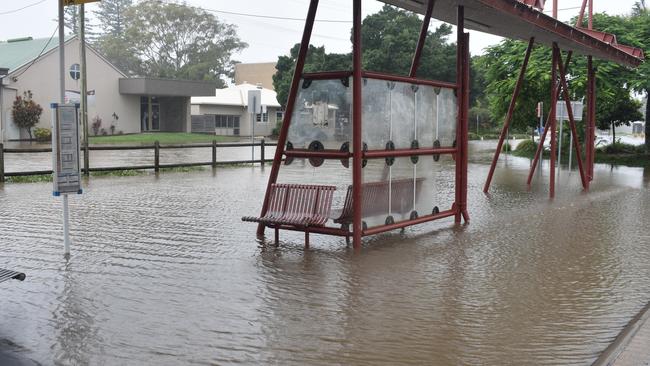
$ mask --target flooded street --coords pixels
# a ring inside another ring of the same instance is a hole
[[[90,179],[82,196],[71,196],[72,258],[67,262],[62,258],[61,200],[51,196],[51,183],[0,185],[0,266],[25,272],[28,279],[0,284],[0,353],[45,365],[177,365],[181,364],[378,365],[414,365],[507,364],[524,365],[591,364],[635,314],[650,300],[650,170],[597,165],[591,192],[582,194],[577,171],[561,171],[556,200],[548,202],[548,168],[535,178],[531,193],[524,186],[530,160],[502,156],[488,197],[482,191],[494,142],[470,143],[469,190],[470,226],[455,226],[450,218],[364,239],[363,252],[355,254],[342,238],[312,235],[310,250],[303,250],[303,233],[282,232],[280,248],[256,241],[254,224],[241,222],[241,216],[258,214],[271,166],[226,168],[185,173]],[[314,169],[306,165],[303,172],[310,176]],[[340,179],[333,170],[330,181]]]

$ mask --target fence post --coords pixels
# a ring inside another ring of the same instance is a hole
[[[216,140],[212,140],[212,167],[215,168],[217,167],[217,142]]]
[[[4,167],[4,147],[3,143],[0,142],[0,183],[1,183],[5,182]]]
[[[261,150],[260,154],[261,166],[264,166],[265,164],[265,140],[266,139],[262,138],[260,144]]]
[[[159,166],[159,162],[160,146],[159,141],[155,141],[154,146],[154,166],[155,172],[159,172],[160,168]]]
[[[84,175],[89,176],[89,148],[88,144],[84,143]]]

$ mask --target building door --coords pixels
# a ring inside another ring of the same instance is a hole
[[[160,131],[160,105],[159,101],[157,97],[145,96],[141,96],[141,108],[140,112],[141,126],[141,132],[152,131]]]

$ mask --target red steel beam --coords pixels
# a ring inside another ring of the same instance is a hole
[[[412,63],[409,74],[410,77],[415,77],[417,73],[419,67],[422,51],[425,44],[433,8],[436,0],[429,0],[420,32],[418,41],[415,53],[413,58]]]
[[[462,157],[461,161],[462,167],[462,177],[460,209],[463,219],[468,224],[470,220],[467,208],[468,172],[468,161],[469,151],[468,146],[469,134],[469,112],[470,86],[470,53],[469,49],[470,33],[464,33],[463,52],[463,61],[464,65],[463,72],[463,107],[464,111],[462,125],[462,138],[461,143]]]
[[[453,89],[457,89],[457,84],[452,83],[448,82],[429,80],[421,79],[413,77],[408,77],[389,74],[371,71],[363,71],[362,76],[367,78],[376,79],[399,82],[409,83],[419,85],[424,85],[443,88]]]
[[[550,110],[545,123],[543,135],[540,138],[540,142],[537,148],[529,174],[527,178],[527,185],[530,185],[539,160],[541,156],[543,149],[543,143],[545,140],[550,126],[551,116],[551,110]],[[568,52],[566,61],[565,62],[564,69],[567,70],[572,56],[572,52]],[[556,98],[559,98],[561,91],[558,86],[556,93]]]
[[[358,251],[361,247],[362,229],[362,141],[362,89],[363,85],[362,78],[362,55],[361,32],[362,17],[361,8],[361,0],[353,0],[353,97],[352,116],[353,122],[353,188],[353,221],[352,225],[353,237],[353,248]]]
[[[513,92],[508,110],[500,136],[499,140],[487,178],[483,189],[484,193],[488,193],[499,156],[511,122],[516,104],[524,79],[534,42],[534,38],[531,38],[527,47],[523,63]]]
[[[562,65],[562,58],[558,49],[558,58],[557,65],[559,69],[559,73],[561,85],[560,85],[563,91],[563,97],[565,101],[571,132],[573,137],[576,154],[582,185],[585,190],[588,189],[588,185],[584,169],[579,138],[577,133],[576,126],[569,94],[568,85],[565,75],[565,71]]]
[[[554,42],[551,76],[551,135],[550,178],[549,176],[550,184],[549,195],[551,199],[555,197],[555,174],[557,143],[556,130],[557,126],[556,115],[556,111],[557,95],[556,91],[557,87],[557,66],[559,49]]]
[[[338,79],[352,76],[352,71],[344,70],[338,71],[316,72],[307,73],[303,73],[302,76],[303,79],[314,80],[323,80]]]
[[[592,30],[593,28],[593,0],[589,0],[589,14],[588,25],[588,29]]]
[[[642,60],[613,47],[594,38],[588,35],[583,37],[576,31],[574,27],[547,16],[540,16],[539,12],[525,9],[517,6],[513,7],[511,1],[497,0],[479,0],[483,4],[508,15],[514,17],[522,18],[536,26],[545,29],[553,34],[558,38],[562,38],[572,43],[581,45],[586,48],[595,50],[602,55],[605,54],[616,59],[618,63],[635,67],[641,64]]]
[[[465,19],[463,6],[458,6],[457,11],[457,62],[456,66],[458,91],[457,96],[458,100],[457,104],[458,108],[456,136],[457,145],[460,149],[456,155],[455,168],[455,196],[454,207],[456,208],[455,223],[461,223],[462,211],[461,203],[463,200],[464,174],[463,170],[464,166],[463,162],[464,152],[462,146],[464,137],[464,124],[466,123],[465,92],[465,43],[466,38],[464,34],[464,23]]]
[[[375,150],[367,151],[363,153],[363,157],[370,159],[374,158],[397,157],[403,157],[425,155],[450,154],[454,154],[459,152],[459,148],[449,147],[447,148],[433,148],[411,149],[382,150]]]
[[[282,124],[272,167],[268,182],[260,217],[264,217],[268,209],[270,196],[271,185],[276,183],[288,134],[288,131],[299,87],[300,77],[303,71],[312,31],[319,0],[311,0],[303,32],[303,35],[294,73],[287,102],[287,106]],[[257,230],[258,237],[263,236],[265,229],[265,225],[259,224]]]
[[[596,77],[595,71],[593,65],[593,59],[590,55],[588,58],[588,110],[587,115],[588,121],[587,126],[588,124],[587,142],[589,150],[588,166],[589,174],[589,181],[593,181],[594,175],[595,149],[595,121],[596,99],[596,85],[595,81]]]
[[[583,0],[578,17],[576,22],[576,26],[578,27],[582,27],[582,23],[584,19],[585,11],[587,3],[588,0]]]
[[[318,151],[299,149],[292,150],[287,150],[283,153],[286,157],[301,158],[313,158],[336,159],[344,159],[349,158],[353,155],[348,152],[342,152],[338,150],[324,150]]]
[[[558,17],[558,0],[553,0],[553,10],[552,12],[553,18],[557,19]]]
[[[373,235],[402,228],[427,222],[431,221],[445,218],[453,216],[457,214],[457,209],[453,208],[452,209],[435,214],[428,215],[424,216],[411,220],[406,220],[397,222],[393,224],[387,225],[383,225],[367,229],[363,231],[363,236]]]

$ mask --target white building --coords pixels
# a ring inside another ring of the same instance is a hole
[[[215,133],[219,135],[233,135],[250,136],[253,128],[255,136],[266,136],[271,134],[277,123],[282,121],[282,111],[275,91],[250,84],[243,84],[223,89],[216,89],[214,97],[191,97],[192,132]],[[255,113],[255,125],[250,124],[252,112],[248,108],[248,90],[261,90],[261,97],[262,113]]]
[[[215,87],[215,83],[205,82],[144,78],[129,78],[91,47],[87,47],[86,55],[88,75],[87,85],[88,93],[88,117],[90,126],[96,116],[102,120],[101,128],[108,133],[137,133],[147,131],[190,132],[190,100],[192,96],[211,95]],[[50,103],[59,102],[59,55],[57,38],[33,39],[30,37],[0,42],[0,69],[8,69],[7,75],[0,74],[0,141],[24,139],[28,137],[27,132],[21,130],[13,123],[11,111],[13,102],[17,96],[22,96],[25,91],[32,91],[33,100],[43,107],[43,113],[37,126],[49,128],[51,121]],[[76,37],[69,37],[65,43],[65,78],[66,100],[70,102],[78,102],[80,93],[79,42]]]

